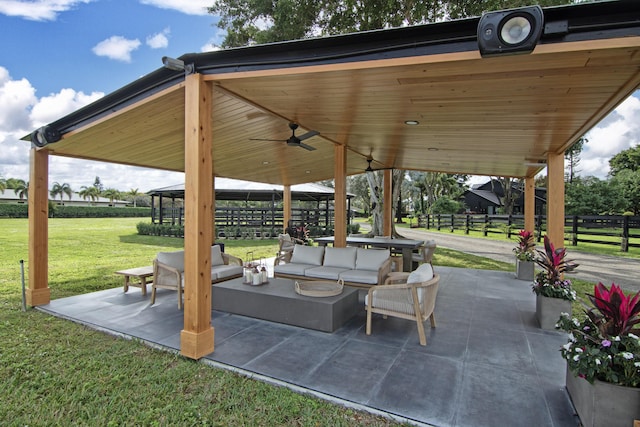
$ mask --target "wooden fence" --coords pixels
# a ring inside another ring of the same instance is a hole
[[[622,252],[628,252],[630,247],[640,247],[640,216],[565,216],[565,240],[571,245],[576,246],[580,243],[590,243],[619,246]],[[467,234],[471,232],[480,232],[485,236],[494,233],[506,234],[510,238],[520,230],[524,228],[524,215],[455,214],[432,214],[418,217],[418,226],[428,229],[445,230],[451,231],[462,230]],[[539,242],[546,231],[546,216],[536,215],[535,220],[536,235]]]

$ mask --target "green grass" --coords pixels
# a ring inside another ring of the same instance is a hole
[[[34,310],[21,312],[20,260],[28,258],[27,237],[27,219],[0,219],[0,368],[0,425],[147,425],[158,426],[191,425],[311,426],[322,425],[350,426],[355,425],[377,426],[398,425],[386,419],[349,409],[189,360],[178,355],[149,348],[139,342],[116,338]],[[122,277],[113,274],[115,270],[150,264],[158,251],[183,248],[183,239],[137,235],[135,226],[140,218],[122,219],[50,219],[49,224],[49,285],[53,299],[104,289],[122,286]],[[514,271],[514,265],[440,248],[433,259],[438,266]],[[255,259],[273,256],[277,248],[276,240],[223,240],[226,252],[244,259],[251,250]],[[592,285],[585,283],[584,288],[590,292]]]

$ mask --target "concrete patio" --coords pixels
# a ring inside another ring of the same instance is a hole
[[[399,319],[374,317],[373,334],[368,336],[364,333],[365,308],[344,326],[331,334],[214,311],[212,315],[215,332],[215,351],[203,359],[217,366],[234,370],[359,409],[388,414],[394,418],[416,424],[443,426],[575,426],[579,423],[565,389],[565,364],[558,349],[567,341],[564,334],[539,330],[535,318],[535,297],[528,282],[516,280],[513,273],[439,267],[435,268],[442,277],[436,307],[437,329],[427,328],[427,347],[420,347],[415,323]],[[149,293],[144,298],[137,288],[124,293],[121,287],[52,301],[39,309],[107,332],[136,338],[171,351],[177,351],[184,316],[177,308],[175,292],[159,290],[156,305],[149,306]]]

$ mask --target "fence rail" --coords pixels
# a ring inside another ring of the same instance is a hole
[[[590,243],[619,246],[623,252],[628,252],[630,247],[640,248],[640,216],[565,216],[565,241],[574,246],[584,243]],[[471,232],[480,232],[485,236],[492,234],[506,234],[509,238],[524,227],[524,215],[455,214],[431,214],[418,216],[418,226],[428,229],[447,230],[451,231],[462,230],[467,234]],[[535,219],[536,236],[539,242],[546,231],[546,216],[536,214]]]

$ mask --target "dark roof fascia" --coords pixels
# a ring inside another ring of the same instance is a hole
[[[185,54],[179,58],[187,64],[193,63],[196,71],[205,74],[227,73],[375,60],[471,51],[477,50],[477,29],[479,18],[472,18],[414,26],[364,32],[335,36],[260,45],[202,53]],[[545,24],[557,23],[549,34],[545,33],[539,43],[554,43],[601,39],[640,35],[640,0],[618,0],[544,8]],[[84,107],[50,124],[50,127],[64,134],[110,114],[183,81],[185,77],[183,72],[160,68]],[[21,139],[31,141],[31,133]],[[557,29],[566,27],[566,31]]]

